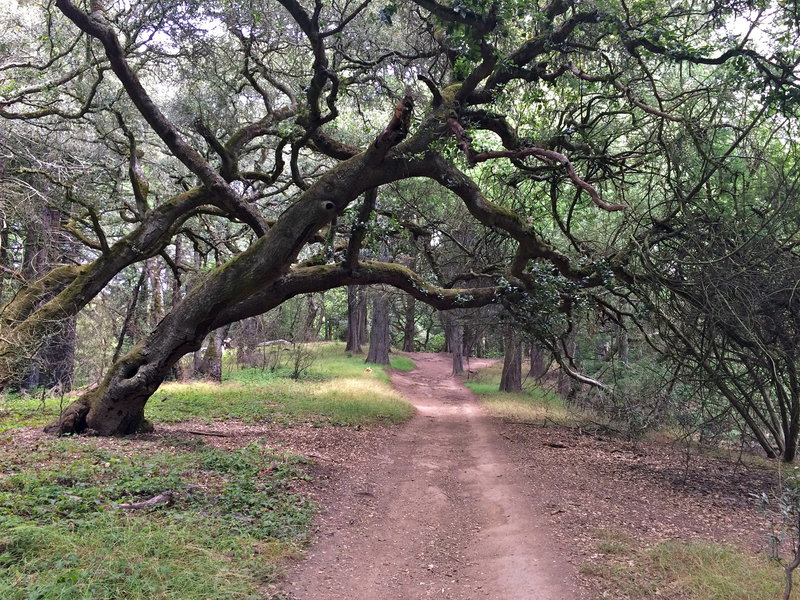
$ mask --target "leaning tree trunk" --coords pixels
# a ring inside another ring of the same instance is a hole
[[[370,332],[369,349],[367,357],[365,362],[370,363],[386,365],[390,364],[389,355],[390,338],[389,317],[389,310],[388,301],[384,292],[378,291],[373,298],[373,307],[372,326]]]
[[[104,289],[108,283],[126,267],[144,258],[157,254],[167,243],[171,230],[184,222],[192,210],[203,204],[208,195],[200,187],[174,197],[161,205],[158,210],[150,211],[147,218],[132,232],[115,243],[96,260],[83,265],[65,264],[54,268],[45,275],[25,286],[5,304],[0,312],[0,389],[13,383],[22,367],[28,362],[26,350],[46,338],[53,322],[74,316]]]
[[[357,271],[350,267],[327,265],[295,269],[265,285],[265,273],[250,269],[254,279],[250,283],[239,268],[240,264],[235,258],[231,263],[210,273],[204,283],[194,288],[175,309],[169,312],[150,334],[129,353],[113,364],[98,387],[86,393],[64,411],[59,419],[46,428],[49,433],[60,434],[91,431],[101,435],[122,435],[149,428],[144,419],[144,406],[149,398],[164,380],[170,369],[182,356],[199,348],[204,337],[213,330],[239,320],[267,312],[297,295],[353,284],[365,285],[372,284],[390,285],[400,288],[439,309],[485,306],[495,299],[495,288],[475,288],[470,291],[471,299],[465,303],[462,290],[435,288],[403,268],[390,264],[362,264]],[[244,293],[242,287],[246,282],[251,284],[250,293]],[[387,351],[389,336],[386,327]]]
[[[221,323],[221,316],[286,276],[286,265],[292,264],[312,233],[331,220],[338,207],[330,198],[337,198],[336,191],[349,200],[357,183],[346,178],[323,186],[320,180],[305,192],[305,201],[299,201],[289,208],[267,233],[246,250],[224,265],[210,272],[184,299],[159,322],[150,335],[112,366],[101,384],[66,409],[59,420],[48,427],[48,432],[59,433],[79,432],[89,428],[102,435],[125,435],[147,426],[144,419],[144,406],[178,360],[188,352],[196,350],[206,335],[218,327],[248,315],[238,314]],[[375,188],[360,168],[350,175]],[[285,299],[267,298],[278,305]],[[261,306],[255,315],[271,308]],[[335,186],[346,185],[347,193]]]
[[[505,350],[503,367],[500,384],[500,391],[507,392],[517,393],[522,391],[522,344],[513,329],[508,329],[507,338],[505,344]]]

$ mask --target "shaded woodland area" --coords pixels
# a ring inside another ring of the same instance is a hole
[[[9,393],[89,386],[47,430],[53,433],[129,434],[147,428],[143,407],[164,380],[182,377],[219,378],[224,346],[231,346],[242,364],[268,367],[273,341],[284,340],[295,349],[312,340],[346,339],[351,354],[369,349],[369,362],[387,363],[389,348],[453,352],[453,372],[465,369],[468,356],[505,356],[504,390],[518,389],[525,375],[548,380],[570,402],[620,418],[633,433],[665,421],[700,439],[761,448],[768,456],[794,460],[800,428],[800,319],[797,193],[798,11],[796,4],[739,1],[658,3],[484,0],[207,2],[163,0],[135,2],[9,2],[0,9],[0,386]]]

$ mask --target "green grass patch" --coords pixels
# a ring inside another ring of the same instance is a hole
[[[511,421],[536,424],[544,424],[549,421],[569,426],[577,425],[585,421],[586,415],[564,406],[562,399],[554,392],[533,382],[525,382],[523,393],[507,393],[499,391],[499,387],[502,365],[495,365],[478,371],[474,378],[465,381],[465,385],[480,396],[480,400],[491,415]]]
[[[306,542],[315,507],[297,491],[307,478],[304,458],[256,444],[234,450],[211,449],[201,440],[162,437],[157,441],[86,438],[39,439],[30,451],[20,451],[10,430],[27,425],[40,426],[55,418],[70,399],[33,397],[2,396],[0,412],[0,466],[0,598],[14,600],[201,600],[254,599],[265,597],[269,583],[274,579],[281,559],[296,552]],[[393,389],[385,368],[365,364],[362,357],[345,355],[343,344],[314,344],[314,360],[298,379],[292,379],[290,365],[273,369],[227,369],[224,383],[193,382],[164,384],[148,402],[146,414],[156,424],[198,419],[209,421],[239,419],[245,422],[271,421],[287,425],[302,423],[356,425],[403,421],[411,416],[414,408]],[[150,499],[168,490],[173,502],[147,509],[123,510],[118,505]],[[406,370],[415,368],[411,359],[394,356],[391,367]]]
[[[583,566],[582,572],[599,581],[604,589],[605,596],[621,599],[662,598],[666,600],[770,600],[779,598],[783,589],[783,566],[776,561],[762,555],[755,555],[741,548],[707,542],[689,542],[665,541],[651,548],[643,548],[626,535],[600,531],[597,547],[601,557]]]
[[[766,557],[753,555],[737,548],[709,543],[687,543],[665,542],[656,547],[649,555],[653,570],[661,579],[680,592],[679,597],[689,600],[749,600],[778,598],[783,588],[783,568],[779,563]]]
[[[50,422],[58,416],[63,408],[67,406],[71,401],[69,397],[62,399],[58,397],[46,396],[42,398],[29,395],[9,394],[1,394],[0,399],[0,432],[6,431],[22,427],[43,426]]]
[[[248,423],[272,421],[288,425],[301,422],[350,426],[400,422],[411,417],[414,409],[392,386],[384,370],[374,366],[365,365],[363,359],[342,357],[326,360],[304,379],[294,380],[276,373],[257,369],[244,369],[233,372],[223,384],[199,382],[163,384],[147,405],[146,416],[154,422],[170,423],[195,418],[211,421],[238,419]]]
[[[394,390],[384,367],[365,363],[363,356],[346,356],[342,343],[321,343],[309,345],[315,356],[312,364],[297,381],[291,378],[291,368],[285,364],[273,370],[256,368],[226,368],[223,384],[198,381],[163,384],[148,402],[145,415],[154,423],[172,423],[192,419],[200,419],[208,422],[235,419],[248,423],[275,422],[285,425],[310,422],[318,424],[353,426],[401,422],[413,416],[413,407]],[[42,426],[54,420],[73,398],[0,395],[0,432],[27,426]],[[412,360],[401,356],[392,356],[391,369],[406,370],[416,368]]]
[[[412,359],[402,356],[394,356],[390,358],[390,363],[392,368],[396,370],[403,371],[410,371],[415,370],[416,366]]]
[[[307,478],[303,458],[256,444],[232,451],[209,448],[201,443],[178,443],[153,452],[130,451],[124,442],[117,441],[113,449],[101,447],[102,441],[89,438],[41,441],[37,451],[21,456],[5,446],[0,457],[9,467],[0,482],[0,597],[11,599],[147,599],[182,600],[259,598],[263,589],[278,573],[277,560],[293,553],[306,539],[315,507],[292,489]],[[144,510],[126,511],[116,507],[121,503],[143,500],[170,490],[175,501]]]

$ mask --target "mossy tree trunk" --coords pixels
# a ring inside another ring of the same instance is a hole
[[[417,177],[432,179],[459,198],[470,215],[484,226],[501,231],[519,244],[518,259],[511,266],[509,275],[518,279],[528,260],[544,257],[577,280],[589,275],[547,245],[521,216],[489,201],[474,180],[434,149],[445,136],[455,135],[470,162],[489,160],[490,154],[470,152],[457,117],[478,85],[492,74],[496,57],[486,58],[474,74],[461,83],[434,90],[432,105],[409,136],[414,99],[407,95],[397,106],[389,124],[364,151],[328,139],[323,130],[322,97],[334,103],[339,84],[332,81],[327,54],[326,35],[318,29],[317,13],[312,19],[298,2],[281,1],[312,43],[315,60],[310,84],[306,89],[304,110],[290,110],[316,148],[339,162],[310,182],[299,181],[298,188],[303,190],[274,223],[268,223],[230,182],[238,179],[238,151],[276,125],[271,120],[280,109],[234,134],[225,146],[209,132],[198,131],[222,161],[219,168],[207,159],[205,151],[196,149],[152,100],[129,61],[114,24],[99,10],[86,13],[69,0],[55,0],[54,5],[81,31],[101,44],[110,68],[138,112],[172,156],[199,180],[201,187],[151,210],[143,205],[143,222],[139,230],[110,247],[104,239],[97,244],[104,258],[84,267],[65,268],[38,287],[60,288],[59,299],[36,310],[21,306],[28,327],[11,342],[22,345],[37,326],[76,312],[96,295],[125,265],[159,254],[191,212],[202,204],[212,204],[220,214],[247,224],[260,239],[228,262],[209,273],[178,303],[134,349],[114,363],[100,385],[71,405],[48,431],[62,433],[92,430],[103,435],[126,434],[144,428],[144,405],[175,363],[186,353],[196,350],[207,333],[229,323],[270,310],[294,295],[349,285],[383,284],[396,286],[439,309],[466,308],[485,305],[498,299],[499,288],[450,289],[432,286],[402,265],[386,263],[359,263],[357,243],[345,263],[316,266],[297,265],[298,255],[312,237],[363,193],[389,183]],[[3,316],[21,322],[12,312],[4,311]],[[303,179],[294,163],[293,177]],[[561,156],[545,149],[546,157]],[[335,86],[325,97],[327,83]],[[142,187],[135,177],[133,187]]]
[[[202,188],[195,188],[173,198],[157,209],[149,212],[146,219],[131,233],[112,245],[108,246],[99,258],[82,266],[70,265],[57,266],[41,277],[28,284],[5,305],[0,317],[0,389],[12,384],[29,360],[27,349],[34,347],[47,337],[54,324],[73,317],[103,290],[110,281],[127,266],[159,253],[168,243],[174,231],[182,225],[194,209],[204,204],[208,196]]]

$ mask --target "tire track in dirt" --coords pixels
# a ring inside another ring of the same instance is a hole
[[[367,465],[331,487],[334,497],[321,499],[325,513],[320,529],[320,538],[304,560],[288,571],[283,590],[297,600],[406,600],[428,598],[463,600],[575,600],[581,598],[574,573],[547,529],[544,517],[538,512],[536,494],[514,475],[518,471],[507,454],[491,419],[485,416],[472,393],[450,374],[450,358],[435,354],[412,354],[417,370],[391,374],[396,387],[416,406],[417,412]]]

